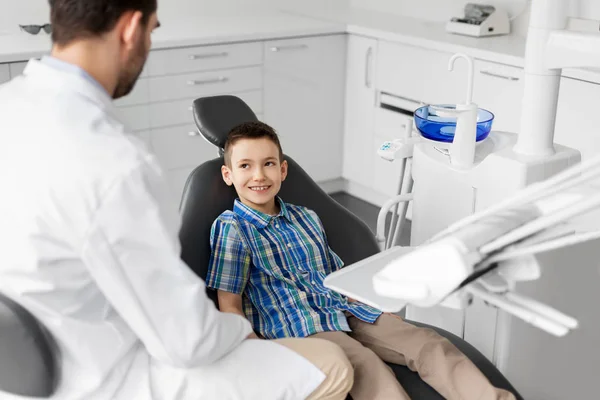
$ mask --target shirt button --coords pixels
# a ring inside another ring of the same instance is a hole
[[[288,249],[289,248],[292,248],[292,244],[287,244]]]
[[[328,292],[328,294],[326,294],[326,297],[331,298],[331,296]]]

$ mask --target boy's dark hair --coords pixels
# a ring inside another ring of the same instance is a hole
[[[266,138],[275,143],[279,151],[279,161],[283,161],[283,154],[281,145],[277,134],[273,128],[262,122],[254,121],[240,124],[231,129],[231,130],[228,134],[224,147],[224,161],[227,166],[231,166],[231,148],[238,140],[245,139],[253,139]]]
[[[52,30],[52,41],[59,46],[64,46],[75,40],[80,39],[96,37],[112,30],[122,15],[128,11],[141,11],[143,15],[142,22],[146,26],[150,17],[157,9],[157,0],[49,0]]]

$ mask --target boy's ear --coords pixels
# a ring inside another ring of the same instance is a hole
[[[222,177],[225,183],[229,186],[231,186],[233,183],[231,177],[231,170],[225,165],[224,164],[221,168]]]
[[[286,160],[284,160],[281,164],[281,180],[283,181],[286,179],[288,170],[288,164]]]

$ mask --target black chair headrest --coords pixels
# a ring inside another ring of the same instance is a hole
[[[215,145],[220,149],[223,149],[229,132],[236,126],[245,122],[249,122],[258,121],[257,117],[247,104],[238,97],[231,95],[219,95],[221,96],[204,97],[196,99],[193,103],[193,112],[195,122],[199,131],[207,140]]]
[[[46,398],[51,396],[56,390],[60,376],[58,347],[51,335],[33,315],[19,304],[0,293],[0,391],[25,396]]]

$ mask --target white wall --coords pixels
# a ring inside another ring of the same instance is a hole
[[[0,34],[19,32],[19,25],[34,24],[44,24],[49,22],[49,9],[48,0],[0,0]]]

